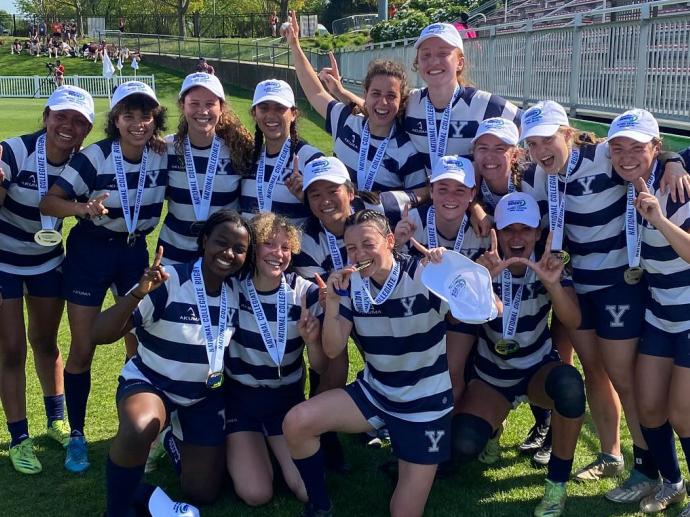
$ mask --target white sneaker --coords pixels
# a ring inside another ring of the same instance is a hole
[[[678,487],[663,482],[655,493],[650,495],[641,500],[640,505],[640,510],[644,513],[655,513],[663,511],[673,504],[680,503],[684,501],[686,497],[685,481],[681,481]]]
[[[652,479],[648,478],[637,470],[633,469],[630,473],[628,479],[619,486],[607,492],[605,496],[609,501],[621,503],[629,503],[638,502],[650,495],[656,493],[659,488],[661,483],[660,479]]]
[[[198,509],[190,504],[173,501],[160,487],[157,487],[149,498],[148,507],[152,517],[200,517],[200,513]]]

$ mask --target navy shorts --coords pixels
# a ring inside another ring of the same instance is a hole
[[[226,434],[241,432],[257,432],[269,436],[283,435],[282,426],[286,414],[291,408],[305,400],[301,382],[294,385],[277,388],[259,387],[250,387],[228,379],[225,385],[224,394],[225,398]]]
[[[58,267],[44,273],[33,275],[21,275],[8,273],[0,271],[0,293],[4,299],[15,299],[22,298],[25,294],[31,296],[45,298],[62,298],[62,285],[63,281],[62,266]]]
[[[611,340],[618,340],[639,338],[642,332],[647,292],[647,287],[644,280],[635,286],[622,283],[606,288],[583,294],[577,294],[582,316],[582,320],[579,330],[585,330],[594,329],[598,337]]]
[[[63,295],[66,300],[79,305],[97,307],[101,305],[109,288],[114,285],[116,295],[122,296],[137,284],[148,264],[149,260],[145,237],[139,237],[133,247],[129,247],[126,242],[126,235],[116,234],[111,238],[84,233],[75,229],[70,234],[67,240],[67,252],[63,267],[64,278]]]
[[[345,391],[353,400],[367,421],[376,429],[384,427],[388,430],[394,454],[400,459],[415,464],[433,465],[442,463],[450,459],[450,447],[452,410],[437,420],[423,422],[412,422],[395,417],[381,410],[371,403],[358,380],[345,387]]]
[[[225,443],[225,416],[222,390],[213,391],[204,399],[190,406],[182,406],[171,401],[164,392],[158,389],[149,382],[139,379],[125,380],[121,375],[116,394],[116,400],[118,404],[127,397],[143,392],[157,394],[165,405],[174,436],[183,443],[197,446],[216,447]]]
[[[645,323],[638,349],[638,353],[657,357],[672,358],[675,366],[690,368],[690,331],[686,331],[675,333],[670,333],[662,330],[648,323]]]
[[[529,401],[527,394],[530,381],[536,372],[542,368],[546,364],[554,362],[561,362],[560,356],[556,350],[553,350],[548,354],[537,364],[523,371],[523,374],[514,385],[507,387],[498,386],[481,377],[474,366],[471,368],[470,377],[470,381],[476,379],[483,382],[499,393],[515,408],[521,403]]]

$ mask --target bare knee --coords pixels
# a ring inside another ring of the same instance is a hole
[[[270,484],[260,483],[242,484],[235,482],[234,485],[236,495],[247,505],[255,507],[264,505],[271,501],[273,494],[273,489]]]
[[[138,450],[140,449],[147,450],[158,435],[160,428],[160,422],[157,418],[147,414],[136,415],[125,421],[121,421],[118,431],[119,436],[131,449]]]
[[[5,371],[24,370],[26,362],[26,343],[21,339],[15,338],[4,339],[0,348],[0,368]]]
[[[669,409],[669,421],[675,432],[681,437],[686,437],[690,436],[690,407],[674,404],[673,403]]]
[[[209,505],[214,503],[217,499],[220,493],[221,485],[221,481],[220,476],[201,476],[195,475],[191,476],[181,475],[181,487],[186,500],[197,505]]]
[[[312,436],[313,434],[312,423],[310,417],[310,412],[304,407],[304,403],[301,403],[290,409],[290,410],[284,418],[282,427],[285,438],[290,443],[305,436]]]
[[[50,359],[57,359],[60,353],[57,343],[56,336],[35,336],[30,333],[29,340],[34,354]]]

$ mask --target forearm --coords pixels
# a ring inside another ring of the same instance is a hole
[[[308,360],[311,369],[312,369],[321,375],[326,370],[329,359],[325,354],[320,339],[318,342],[310,343],[306,343]]]
[[[92,327],[91,338],[92,343],[97,344],[109,344],[118,340],[128,332],[132,328],[131,315],[141,300],[135,289],[128,294],[122,297],[112,306],[98,315]]]
[[[298,42],[294,42],[290,45],[293,55],[295,69],[298,80],[308,100],[314,109],[324,118],[327,116],[327,108],[329,103],[335,99],[325,90],[312,66]]]
[[[655,225],[656,227],[663,235],[672,247],[681,258],[690,264],[690,235],[684,230],[670,221],[668,218],[665,217]]]
[[[323,350],[326,356],[331,359],[335,358],[345,349],[349,335],[346,335],[343,330],[343,323],[342,318],[339,313],[339,304],[334,307],[327,302],[326,307],[326,313],[324,319],[322,330],[322,340]]]
[[[345,104],[353,104],[360,107],[360,108],[364,108],[364,99],[358,96],[352,92],[348,90],[340,83],[340,85],[337,90],[336,95],[337,99]]]
[[[554,313],[567,329],[574,330],[580,326],[581,322],[581,313],[575,292],[571,288],[566,289],[559,283],[549,286],[545,286],[550,296]]]
[[[46,215],[61,218],[72,217],[70,216],[83,217],[86,215],[85,203],[79,203],[69,199],[62,198],[57,195],[48,193],[42,200],[39,205],[40,212]]]

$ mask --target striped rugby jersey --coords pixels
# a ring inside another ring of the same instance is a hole
[[[209,365],[203,328],[199,315],[194,286],[191,276],[194,262],[165,267],[170,277],[164,284],[144,297],[132,315],[134,326],[132,332],[138,340],[137,354],[123,367],[121,375],[125,380],[142,379],[164,392],[171,401],[182,406],[189,406],[205,398],[209,392],[206,383],[209,372]],[[238,326],[238,281],[232,277],[228,282],[229,305],[226,348]],[[214,336],[218,331],[220,296],[216,296],[207,296]]]
[[[645,316],[647,322],[663,331],[671,333],[686,332],[690,329],[690,265],[677,254],[660,231],[645,220],[642,224],[642,232],[641,265],[644,269],[650,295],[648,299]],[[672,201],[669,192],[663,193],[659,187],[662,171],[657,162],[655,181],[650,190],[659,201],[662,212],[671,222],[687,232],[690,228],[690,200],[683,203]],[[638,214],[638,221],[642,218]]]
[[[168,210],[160,232],[158,244],[163,246],[165,251],[163,264],[182,263],[194,260],[197,255],[197,233],[193,225],[197,222],[191,197],[185,166],[184,156],[178,154],[174,142],[174,134],[166,137],[168,160],[168,182],[166,197]],[[239,201],[241,176],[233,169],[230,149],[222,142],[212,192],[208,215],[224,208],[239,210]],[[191,145],[199,190],[203,189],[211,146],[200,148]]]
[[[272,196],[272,212],[286,217],[290,222],[299,227],[303,224],[309,215],[308,210],[301,201],[290,192],[285,184],[285,180],[293,173],[293,159],[291,155],[286,164],[284,170],[277,181]],[[258,207],[256,185],[258,162],[253,164],[251,175],[247,177],[243,177],[241,183],[240,208],[243,218],[249,219],[258,212]],[[296,153],[299,159],[299,170],[302,175],[306,164],[317,158],[324,156],[320,150],[300,140],[297,145]],[[264,177],[266,187],[271,176],[278,154],[266,156]]]
[[[381,410],[400,419],[416,422],[427,422],[440,418],[452,410],[453,398],[446,354],[446,315],[449,310],[447,303],[429,292],[421,281],[421,269],[418,258],[403,255],[400,259],[401,270],[399,279],[389,298],[380,305],[372,305],[369,313],[360,313],[355,309],[350,297],[342,297],[340,308],[340,315],[353,323],[352,336],[362,351],[365,359],[365,368],[360,383],[369,401]],[[371,297],[377,296],[379,287],[371,281]]]
[[[286,273],[285,277],[287,286],[286,295],[288,310],[288,331],[285,352],[281,364],[279,378],[277,367],[267,350],[255,319],[245,282],[241,282],[239,294],[239,327],[233,335],[231,343],[226,351],[225,372],[232,379],[246,386],[276,388],[302,383],[303,373],[303,351],[306,345],[299,333],[297,324],[301,315],[301,298],[306,295],[306,306],[312,314],[322,319],[322,308],[318,302],[319,296],[318,287],[310,281],[306,280],[294,273]],[[256,290],[274,339],[277,337],[277,295],[277,289],[269,292],[263,292]]]
[[[426,186],[426,177],[424,157],[419,154],[401,125],[396,122],[393,128],[393,135],[388,144],[374,181],[371,191],[411,190]],[[357,174],[362,131],[367,118],[362,115],[353,115],[351,106],[336,101],[332,101],[328,104],[325,129],[333,138],[333,154],[341,160],[347,168],[353,183],[358,190],[365,190],[363,185],[358,185]],[[384,138],[371,135],[365,170],[368,172],[377,150]]]
[[[74,156],[55,183],[66,192],[69,198],[84,201],[107,192],[109,196],[103,203],[109,212],[102,217],[90,219],[79,219],[78,224],[82,231],[107,237],[115,233],[125,234],[128,232],[124,218],[115,173],[115,168],[111,153],[112,139],[105,139],[88,146]],[[136,229],[137,233],[145,235],[154,230],[160,218],[167,185],[167,155],[157,153],[149,148],[146,176],[141,207]],[[133,210],[139,176],[140,162],[132,163],[126,160],[123,155],[123,163],[127,181],[130,210]]]
[[[3,152],[0,166],[4,173],[2,187],[6,192],[4,201],[0,206],[0,238],[2,242],[0,249],[0,272],[23,275],[33,275],[45,273],[60,265],[64,257],[64,252],[62,242],[49,248],[38,244],[34,241],[34,234],[42,229],[40,218],[38,184],[35,150],[37,141],[44,130],[35,133],[9,139],[1,143]],[[48,187],[52,186],[60,175],[66,164],[53,164],[47,162]],[[55,230],[61,231],[63,221],[57,218]]]
[[[474,137],[481,121],[494,117],[502,117],[510,120],[520,125],[521,110],[508,101],[496,95],[468,86],[460,86],[460,94],[452,106],[446,155],[467,155],[471,153],[472,149],[471,141]],[[427,137],[427,133],[425,100],[428,95],[428,87],[411,90],[407,101],[406,114],[404,122],[404,128],[418,152],[423,153],[427,170],[430,171],[429,147]],[[438,130],[444,109],[435,109],[437,130]]]

